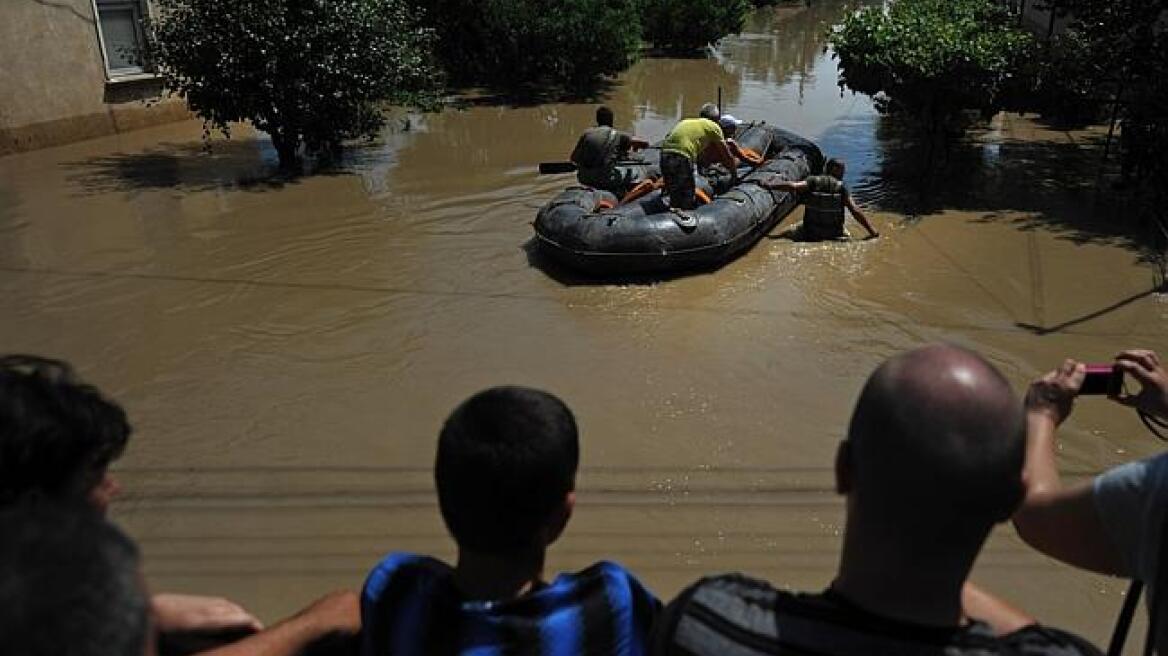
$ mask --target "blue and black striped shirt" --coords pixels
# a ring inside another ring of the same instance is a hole
[[[602,561],[580,572],[561,575],[546,586],[516,599],[497,601],[469,601],[462,598],[454,584],[454,570],[448,565],[433,558],[396,552],[385,557],[368,576],[362,594],[362,656],[645,656],[652,624],[662,604],[620,565]]]

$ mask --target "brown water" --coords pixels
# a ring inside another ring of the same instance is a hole
[[[155,588],[227,594],[272,620],[334,586],[359,586],[366,570],[388,549],[452,554],[437,514],[430,473],[437,428],[455,403],[488,384],[517,383],[553,389],[577,410],[583,437],[580,507],[565,537],[551,552],[552,568],[578,568],[600,557],[620,559],[665,597],[704,572],[742,569],[794,587],[822,588],[829,580],[837,559],[842,504],[832,493],[831,458],[862,379],[883,357],[928,340],[950,339],[987,353],[1019,386],[1068,355],[1099,361],[1135,344],[1167,350],[1168,302],[1152,294],[1154,272],[1128,240],[1108,227],[1117,208],[1094,192],[1095,132],[1054,132],[1025,119],[1001,116],[977,141],[954,152],[939,193],[923,200],[912,190],[920,162],[863,96],[841,95],[821,35],[849,3],[822,1],[810,10],[762,11],[711,60],[645,59],[622,77],[607,99],[621,124],[654,139],[722,88],[727,109],[737,116],[774,122],[815,139],[850,162],[849,181],[885,236],[876,242],[815,245],[768,239],[720,271],[653,284],[592,285],[532,266],[525,247],[536,208],[570,179],[535,175],[536,162],[563,159],[592,115],[594,104],[505,105],[485,103],[422,118],[351,154],[343,171],[274,183],[271,145],[244,130],[202,154],[197,124],[179,124],[0,160],[0,349],[66,357],[127,406],[138,430],[118,470],[128,490],[115,514],[143,544]],[[979,562],[977,578],[1041,617],[1104,639],[1123,584],[1077,572],[1037,556],[1004,527]],[[1080,476],[1159,448],[1131,415],[1101,400],[1084,400],[1063,435],[1063,468]]]

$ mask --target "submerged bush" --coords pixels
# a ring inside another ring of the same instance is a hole
[[[621,72],[635,61],[640,42],[640,24],[635,0],[413,0],[425,19],[440,35],[440,56],[453,82],[462,85],[481,85],[516,89],[538,86],[578,88],[589,86],[601,78]]]
[[[642,9],[641,16],[644,27],[644,39],[658,47],[675,51],[697,50],[717,41],[725,35],[740,33],[747,13],[751,8],[750,0],[641,0]]]
[[[310,154],[334,154],[344,139],[374,134],[385,122],[380,105],[385,102],[431,107],[437,100],[441,79],[432,51],[434,32],[421,27],[404,0],[156,0],[159,18],[150,24],[149,61],[174,93],[182,97],[208,127],[226,131],[230,122],[249,121],[270,135],[284,167],[294,166],[301,142]]]
[[[886,7],[872,5],[853,14],[834,30],[829,40],[838,58],[841,87],[874,97],[880,110],[908,114],[929,138],[957,134],[965,127],[966,110],[976,110],[985,117],[1021,100],[1016,75],[1034,52],[1033,35],[1016,26],[1016,20],[996,0],[899,0]]]

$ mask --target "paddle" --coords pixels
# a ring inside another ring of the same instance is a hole
[[[568,161],[563,161],[559,162],[541,162],[538,166],[538,170],[540,174],[561,174],[577,172],[578,168],[575,163]],[[634,160],[620,160],[614,163],[619,166],[627,166],[647,165],[651,164],[642,160]]]
[[[572,162],[565,161],[561,162],[543,162],[539,163],[539,174],[557,174],[572,173],[577,170],[577,165]]]

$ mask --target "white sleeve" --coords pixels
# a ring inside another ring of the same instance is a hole
[[[1128,571],[1134,577],[1149,583],[1155,582],[1160,556],[1161,534],[1165,524],[1165,509],[1168,505],[1168,452],[1149,459],[1128,463],[1107,471],[1095,479],[1093,497],[1101,520],[1113,542],[1122,555]]]

